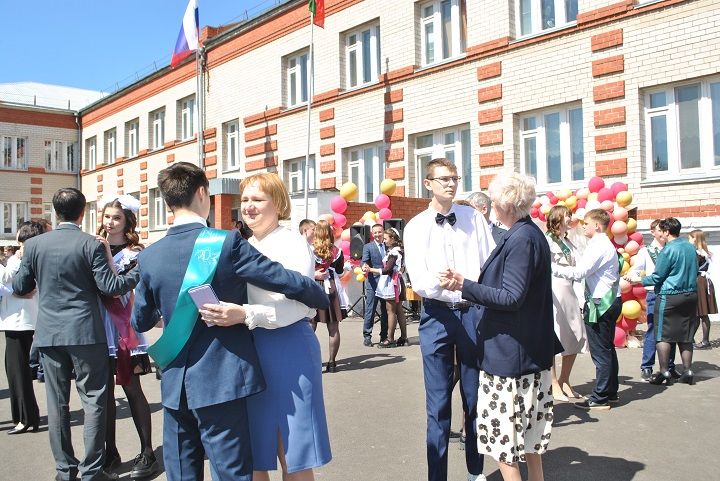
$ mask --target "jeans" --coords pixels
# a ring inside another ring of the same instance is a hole
[[[365,339],[369,339],[372,337],[372,333],[374,322],[374,318],[377,305],[380,304],[380,341],[387,339],[388,331],[388,322],[386,306],[384,301],[378,298],[375,294],[375,288],[369,281],[365,281],[365,303],[363,333]]]
[[[604,404],[608,399],[616,396],[619,388],[618,373],[618,359],[614,344],[615,328],[615,321],[621,312],[622,304],[621,299],[618,297],[604,314],[598,318],[595,324],[586,324],[587,333],[591,357],[596,369],[596,385],[588,400]],[[590,310],[585,308],[586,313]]]
[[[653,369],[655,363],[656,343],[654,328],[654,311],[656,296],[654,292],[648,292],[646,297],[647,313],[647,330],[644,337],[643,346],[643,352],[641,365],[641,369]],[[671,350],[671,354],[669,360],[669,369],[675,369],[674,357],[676,348],[675,343],[672,343]]]

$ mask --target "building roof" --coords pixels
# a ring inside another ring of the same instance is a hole
[[[4,102],[17,104],[77,111],[103,97],[102,93],[96,91],[71,87],[33,82],[14,82],[12,83],[0,83],[0,102]]]

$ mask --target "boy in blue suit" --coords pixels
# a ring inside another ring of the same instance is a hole
[[[197,317],[189,337],[177,356],[163,370],[161,389],[164,418],[163,444],[165,469],[168,481],[202,480],[204,456],[209,456],[213,480],[252,480],[252,463],[245,398],[264,389],[265,385],[250,332],[244,324],[253,314],[247,310],[245,320],[236,324],[224,318],[208,326]],[[205,228],[210,209],[209,183],[202,169],[192,164],[181,162],[159,172],[158,186],[166,203],[175,215],[175,221],[165,237],[140,253],[138,261],[140,273],[132,319],[133,327],[141,332],[147,331],[157,324],[161,315],[166,327],[172,326],[174,309],[197,238]],[[211,284],[219,299],[238,304],[247,303],[246,283],[250,282],[262,288],[278,292],[314,308],[328,308],[328,298],[316,282],[267,259],[235,232],[229,232],[222,244],[216,270]]]

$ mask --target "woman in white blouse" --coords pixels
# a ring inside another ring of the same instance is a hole
[[[278,458],[286,481],[304,481],[314,479],[313,468],[329,463],[331,456],[322,389],[321,355],[319,343],[309,322],[315,314],[315,310],[282,295],[248,284],[248,304],[243,306],[231,304],[207,305],[200,312],[205,320],[214,320],[216,316],[242,319],[252,332],[267,387],[265,391],[247,398],[254,468],[253,481],[270,481],[268,471],[276,470]],[[241,212],[244,220],[253,233],[248,242],[269,258],[310,278],[314,278],[314,261],[307,241],[297,233],[279,225],[279,220],[290,218],[290,200],[286,187],[275,173],[264,173],[246,177],[241,184]]]

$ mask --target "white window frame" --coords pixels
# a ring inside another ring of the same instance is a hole
[[[574,104],[523,114],[519,118],[520,146],[520,171],[524,174],[535,177],[539,191],[550,190],[560,185],[580,185],[587,177],[588,173],[585,168],[587,153],[585,146],[584,123],[584,113],[581,105]],[[560,171],[561,177],[559,181],[552,182],[548,181],[547,150],[547,140],[546,117],[555,114],[559,115],[560,159]],[[573,179],[572,136],[570,120],[570,112],[580,110],[582,116],[580,124],[582,129],[583,163],[583,179]],[[525,146],[525,139],[535,139],[536,167],[536,173],[529,172],[526,165],[527,157]],[[535,128],[525,128],[525,120],[535,119]]]
[[[92,137],[86,141],[87,143],[87,155],[86,153],[87,161],[86,168],[89,170],[94,170],[97,165],[97,137]]]
[[[56,213],[51,202],[49,203],[43,203],[43,218],[49,222],[54,229],[57,224]]]
[[[139,119],[134,119],[136,120],[131,121],[126,124],[127,133],[128,137],[127,151],[126,153],[128,157],[134,157],[138,155],[139,151]]]
[[[381,194],[380,187],[380,183],[385,179],[385,171],[386,165],[384,155],[384,148],[383,144],[370,144],[351,148],[347,151],[345,175],[347,181],[355,183],[358,188],[358,202],[373,202],[377,196]],[[367,168],[369,164],[372,178],[368,183]]]
[[[188,140],[193,138],[195,133],[196,120],[196,109],[195,96],[190,97],[180,101],[181,123],[180,135],[182,140]]]
[[[44,143],[44,149],[45,167],[46,171],[61,172],[76,172],[76,142],[53,140],[46,140]]]
[[[720,83],[720,76],[707,79],[688,81],[656,89],[651,89],[645,92],[644,98],[645,124],[645,136],[646,180],[668,180],[680,177],[697,177],[720,174],[720,157],[715,160],[713,131],[715,127],[713,121],[711,86]],[[681,156],[679,106],[676,100],[677,88],[699,85],[700,89],[700,98],[698,102],[698,130],[700,149],[700,165],[696,167],[683,168]],[[666,122],[666,141],[668,168],[664,171],[660,170],[656,171],[653,165],[652,118],[665,116]],[[650,96],[661,93],[665,95],[666,105],[659,107],[652,108]]]
[[[447,158],[456,164],[458,174],[461,178],[458,184],[457,193],[468,193],[472,191],[472,144],[469,124],[434,131],[418,133],[413,137],[414,157],[414,163],[416,196],[422,198],[431,198],[431,192],[426,189],[423,182],[426,175],[426,166],[429,161],[436,158]],[[418,139],[432,136],[432,144],[428,147],[418,147]],[[452,142],[446,143],[448,134],[453,136]],[[465,151],[468,155],[466,160],[463,156]],[[463,136],[467,140],[463,145]]]
[[[346,89],[352,89],[361,87],[375,83],[378,81],[381,69],[380,62],[381,49],[380,42],[380,25],[376,23],[371,25],[360,28],[345,34],[345,69]],[[366,54],[369,58],[369,72],[366,72],[365,66]],[[355,61],[354,70],[350,60],[354,55]],[[352,82],[354,73],[355,83]],[[368,79],[365,80],[367,74]]]
[[[157,230],[165,228],[168,226],[167,220],[168,214],[166,205],[158,189],[152,189],[150,190],[152,201],[152,229]]]
[[[117,138],[116,133],[116,129],[111,129],[104,132],[105,149],[104,147],[105,163],[108,164],[112,164],[115,160],[117,156],[117,147],[116,142]]]
[[[88,202],[86,205],[85,228],[86,232],[91,234],[95,234],[97,230],[98,226],[97,219],[98,212],[97,211],[97,206],[96,202]]]
[[[304,191],[304,177],[305,157],[285,160],[283,163],[284,173],[284,178],[290,194]],[[314,155],[311,155],[309,161],[310,165],[309,176],[309,190],[316,189],[317,181],[316,159]],[[296,182],[296,189],[293,188],[293,182]]]
[[[421,62],[423,67],[441,63],[460,56],[465,52],[465,40],[464,36],[461,6],[464,0],[435,0],[430,2],[425,2],[419,5],[420,11]],[[443,41],[442,7],[449,3],[451,11],[450,23],[452,31],[450,41],[448,45],[448,52],[444,52]],[[432,26],[431,38],[433,47],[433,57],[428,59],[428,36],[425,31]],[[433,9],[429,13],[428,9]]]
[[[155,111],[150,114],[151,122],[151,128],[152,150],[158,150],[164,148],[165,124],[165,109],[161,109]]]
[[[25,170],[27,169],[27,158],[28,138],[26,137],[12,136],[0,136],[2,151],[2,156],[0,168],[4,169]],[[18,152],[22,152],[22,157],[19,157]],[[22,149],[18,148],[20,143],[22,143]]]
[[[305,51],[292,55],[287,58],[287,76],[286,80],[287,90],[287,104],[288,108],[296,107],[307,104],[310,94],[311,86],[309,57],[309,53],[306,49]],[[303,89],[302,75],[303,69],[303,63],[305,72],[305,89]],[[296,87],[293,90],[293,81]]]
[[[241,167],[240,156],[239,120],[234,120],[233,121],[227,122],[224,127],[225,140],[225,162],[226,170],[237,170]]]
[[[572,19],[568,20],[568,13],[566,9],[566,0],[547,0],[551,4],[553,5],[555,14],[554,25],[550,26],[543,26],[542,14],[541,13],[543,4],[546,0],[515,0],[516,37],[520,38],[534,35],[575,24],[577,19]],[[522,32],[522,22],[521,9],[524,2],[530,3],[530,26],[531,30],[528,32]],[[570,0],[575,2],[575,12],[577,15],[579,0]]]
[[[20,202],[0,201],[0,235],[16,235],[18,229],[19,221],[18,217],[23,217],[23,222],[29,220],[29,214],[28,204],[25,202]],[[5,212],[6,206],[10,206],[9,232],[5,232],[8,226],[5,225]],[[19,207],[23,212],[22,216],[18,214]]]

